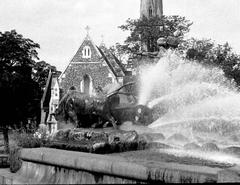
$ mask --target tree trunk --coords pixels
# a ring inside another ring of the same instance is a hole
[[[5,152],[8,153],[9,153],[9,141],[8,132],[8,128],[6,127],[4,128],[3,129],[3,134],[4,140]]]

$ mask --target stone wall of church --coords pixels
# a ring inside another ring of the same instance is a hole
[[[97,51],[93,45],[92,41],[87,39],[86,38],[76,53],[71,62],[75,63],[76,62],[84,62],[82,63],[91,62],[98,62],[102,60],[102,59],[99,55]],[[83,58],[83,52],[82,54],[83,49],[85,46],[89,46],[91,49],[91,58]]]
[[[107,66],[103,66],[103,64],[101,63],[77,63],[79,64],[74,63],[69,66],[65,73],[65,77],[62,81],[61,83],[61,87],[65,93],[68,89],[73,86],[77,88],[77,90],[80,90],[80,85],[82,80],[85,75],[89,75],[92,80],[93,86],[93,88],[97,88],[99,86],[103,88],[104,87],[108,84],[112,83],[112,78],[109,77],[109,70]]]
[[[95,89],[99,87],[103,88],[107,85],[112,83],[112,77],[109,77],[110,69],[107,65],[100,53],[94,45],[94,44],[90,38],[89,35],[87,35],[76,53],[70,63],[66,70],[63,74],[63,78],[61,78],[60,87],[63,91],[63,95],[65,93],[73,86],[78,90],[80,91],[81,89],[81,82],[82,82],[85,75],[89,76],[92,83],[91,84],[91,88]],[[88,49],[90,49],[91,53],[91,55],[86,55]],[[89,90],[92,92],[92,89]]]

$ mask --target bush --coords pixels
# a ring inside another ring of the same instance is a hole
[[[17,145],[18,146],[24,148],[36,148],[42,146],[45,142],[45,136],[44,138],[40,137],[36,137],[39,135],[36,135],[36,134],[38,130],[36,125],[32,126],[33,125],[29,126],[27,125],[26,127],[22,127],[19,129],[15,129],[13,132],[13,138]]]
[[[17,133],[15,136],[16,140],[15,138],[16,143],[19,147],[26,148],[36,148],[41,146],[42,144],[42,140],[40,138],[34,137],[34,134],[24,133]]]

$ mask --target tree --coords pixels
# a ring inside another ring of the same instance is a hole
[[[55,77],[59,77],[61,73],[62,72],[58,71],[56,67],[51,65],[44,61],[40,61],[36,63],[35,64],[33,68],[34,69],[33,72],[33,77],[34,81],[38,83],[42,91],[43,91],[46,85],[47,80],[50,69],[51,71]]]
[[[182,45],[181,48],[182,51],[185,51],[187,59],[194,60],[202,64],[206,65],[215,66],[221,68],[225,74],[225,76],[229,78],[229,79],[233,79],[237,84],[239,87],[240,83],[240,56],[232,51],[232,49],[229,45],[228,43],[221,45],[220,44],[216,45],[211,39],[202,39],[198,40],[198,39],[191,38]]]
[[[148,19],[148,18],[144,17],[141,19],[134,20],[130,19],[128,19],[126,24],[119,27],[124,31],[130,31],[130,36],[128,36],[126,40],[124,45],[122,45],[121,49],[125,50],[126,53],[136,53],[142,50],[143,49],[142,45],[146,45],[147,49],[147,51],[151,52],[158,51],[157,41],[160,37],[164,37],[173,36],[176,31],[179,31],[178,39],[181,41],[183,40],[183,35],[190,31],[190,25],[191,27],[192,23],[184,17],[176,16],[162,16],[161,18],[157,17],[152,17]]]
[[[7,152],[9,150],[8,137],[8,130],[9,126],[26,122],[30,114],[29,106],[31,107],[35,98],[35,93],[37,85],[32,79],[32,68],[35,63],[34,59],[38,59],[37,53],[36,49],[40,48],[39,44],[35,43],[31,40],[25,38],[14,30],[10,31],[0,32],[0,96],[3,108],[1,114],[0,121],[0,125],[3,132],[4,138],[5,148]]]
[[[212,39],[200,39],[200,40],[193,38],[192,38],[185,41],[179,46],[178,50],[185,54],[187,59],[191,60],[195,60],[201,63],[208,65],[213,65],[212,60],[210,60],[210,51],[213,51],[214,45],[214,43],[210,40]]]
[[[123,50],[123,46],[119,43],[116,43],[116,44],[112,46],[109,48],[110,52],[114,54],[122,64],[123,63],[126,61],[127,55],[124,49]]]

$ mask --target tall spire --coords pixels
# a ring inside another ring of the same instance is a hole
[[[141,0],[140,13],[140,18],[144,18],[142,17],[146,16],[144,17],[148,18],[156,16],[162,17],[163,13],[163,5],[162,0]]]

